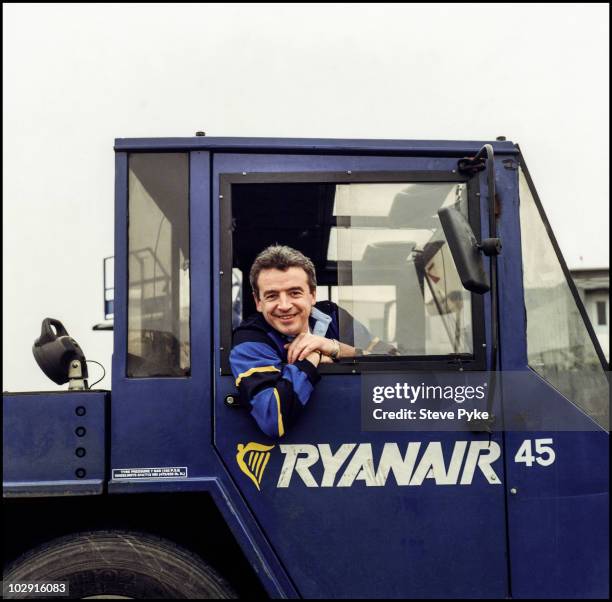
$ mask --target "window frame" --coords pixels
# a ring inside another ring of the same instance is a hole
[[[232,326],[232,260],[233,256],[232,201],[232,184],[288,184],[311,183],[344,184],[413,183],[465,183],[467,191],[468,220],[477,239],[481,239],[480,194],[479,173],[469,177],[456,171],[405,171],[282,172],[219,173],[220,265],[220,360],[220,375],[230,375],[229,355],[231,350]],[[337,363],[319,365],[319,374],[357,374],[370,371],[438,370],[443,371],[486,370],[484,296],[471,293],[473,354],[432,355],[384,357],[374,355],[343,359]]]

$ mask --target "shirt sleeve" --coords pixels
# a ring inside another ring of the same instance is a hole
[[[283,364],[281,358],[264,333],[257,331],[249,331],[245,333],[238,331],[234,341],[234,346],[230,354],[230,363],[242,405],[251,405],[251,414],[262,431],[270,437],[277,438],[282,437],[286,431],[299,417],[320,377],[315,366],[306,360],[299,361],[292,364]]]

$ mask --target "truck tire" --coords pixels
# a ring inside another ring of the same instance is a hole
[[[97,531],[74,534],[53,540],[27,553],[12,564],[3,575],[5,584],[27,581],[68,581],[70,598],[101,597],[108,595],[139,599],[162,599],[237,598],[236,593],[215,571],[197,556],[169,541],[151,535],[124,531]],[[37,597],[23,594],[13,597]]]

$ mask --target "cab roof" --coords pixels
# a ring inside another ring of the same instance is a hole
[[[518,154],[518,148],[512,141],[430,141],[371,139],[330,139],[219,137],[195,136],[184,138],[119,138],[115,140],[115,150],[119,152],[132,151],[168,151],[211,150],[219,152],[261,152],[266,153],[291,152],[308,153],[312,152],[343,153],[415,154],[433,156],[461,156],[475,154],[485,144],[492,144],[495,153],[504,154]]]

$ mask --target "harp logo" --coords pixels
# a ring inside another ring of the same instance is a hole
[[[252,442],[245,445],[241,444],[237,444],[237,449],[236,460],[242,472],[248,476],[259,490],[263,474],[270,457],[270,452],[275,446],[267,446]]]

